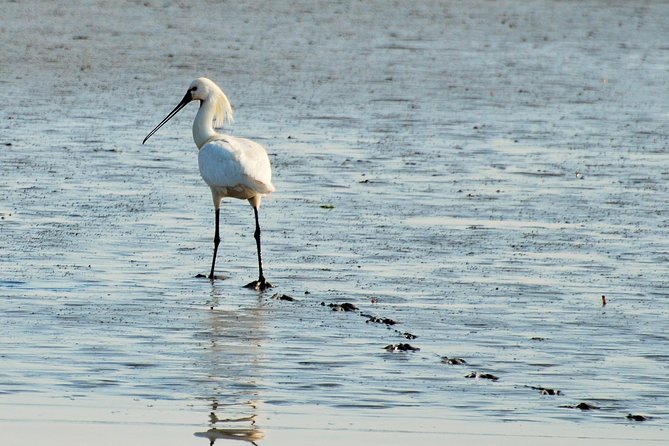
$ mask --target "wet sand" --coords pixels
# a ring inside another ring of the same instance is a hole
[[[669,312],[667,218],[668,168],[666,93],[669,53],[666,38],[669,4],[613,2],[423,2],[412,4],[322,2],[184,5],[167,1],[105,3],[28,1],[4,3],[0,52],[0,157],[4,171],[0,189],[0,428],[4,444],[23,444],[28,437],[59,445],[84,443],[200,444],[251,441],[266,445],[465,442],[470,444],[659,444],[666,439]],[[241,287],[256,276],[253,213],[246,202],[226,201],[221,212],[223,225],[217,272],[227,278],[213,283],[194,277],[209,270],[214,218],[209,191],[200,178],[190,129],[196,106],[189,106],[142,147],[141,140],[178,102],[192,78],[205,75],[219,83],[231,99],[236,121],[228,132],[261,141],[269,150],[278,191],[262,203],[264,275],[277,287],[261,295]],[[464,359],[465,364],[449,364],[443,357]]]

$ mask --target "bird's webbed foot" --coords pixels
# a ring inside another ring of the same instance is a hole
[[[207,275],[199,273],[195,277],[195,278],[204,279],[208,279],[208,280],[213,282],[215,280],[223,280],[227,279],[227,277],[222,275],[210,275],[212,274]]]
[[[263,291],[265,290],[273,287],[274,286],[263,278],[258,279],[260,280],[256,280],[249,283],[244,286],[245,288],[252,289],[259,291]]]

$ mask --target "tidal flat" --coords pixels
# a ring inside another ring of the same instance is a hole
[[[243,442],[268,446],[322,444],[526,444],[619,445],[664,444],[669,416],[669,216],[668,43],[669,3],[612,1],[316,2],[38,1],[3,2],[0,29],[0,163],[0,435],[3,445],[23,445],[28,440],[52,445],[97,444],[217,445]],[[261,294],[242,287],[257,276],[253,212],[245,201],[224,201],[216,282],[200,279],[210,266],[214,217],[209,190],[199,176],[191,126],[197,105],[189,105],[144,146],[141,140],[179,100],[192,80],[205,75],[219,84],[231,100],[236,122],[224,131],[261,142],[269,151],[277,191],[262,204],[264,274],[276,287]]]

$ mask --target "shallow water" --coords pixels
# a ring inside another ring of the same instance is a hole
[[[130,438],[158,444],[202,444],[240,439],[265,444],[442,443],[444,439],[515,444],[633,444],[664,441],[669,413],[669,311],[667,217],[669,166],[666,97],[669,54],[665,36],[669,4],[612,2],[421,2],[415,5],[380,2],[261,3],[242,5],[214,2],[192,7],[166,1],[96,5],[88,2],[8,3],[3,6],[0,90],[5,106],[1,112],[0,257],[0,425],[7,444],[22,444],[29,433],[40,432],[54,444],[73,444],[95,436],[98,444],[117,444]],[[256,276],[252,210],[244,201],[225,202],[218,269],[227,279],[213,283],[193,277],[208,270],[214,225],[210,193],[199,177],[190,129],[196,106],[189,106],[142,147],[141,140],[180,99],[190,80],[205,74],[226,90],[237,115],[230,132],[260,140],[269,150],[278,191],[264,201],[261,211],[266,275],[277,288],[261,295],[240,287]],[[355,303],[359,311],[334,313],[325,303]],[[410,342],[419,352],[386,352],[385,345]],[[472,370],[496,375],[497,381],[464,378]],[[465,358],[465,366],[444,365],[440,356]],[[397,325],[369,322],[363,314],[393,319]],[[590,411],[567,408],[582,401],[600,407]],[[628,412],[651,417],[642,423],[626,419]],[[541,395],[537,387],[559,389],[562,395]],[[272,299],[274,292],[293,296],[295,302]]]

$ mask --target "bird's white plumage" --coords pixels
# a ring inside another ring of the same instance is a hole
[[[249,200],[254,207],[259,207],[261,197],[275,190],[271,180],[271,167],[267,153],[261,145],[253,141],[217,132],[214,126],[232,118],[232,110],[226,96],[216,84],[205,78],[199,78],[192,83],[189,89],[194,100],[200,100],[200,107],[193,123],[193,134],[194,140],[199,149],[198,162],[201,176],[211,189],[215,207],[219,208],[222,198],[229,197]]]
[[[273,192],[275,188],[272,183],[270,161],[263,147],[259,144],[253,141],[224,134],[219,134],[217,139],[204,144],[199,151],[198,159],[199,169],[202,177],[212,190],[213,198],[217,206],[223,197],[230,197],[242,199],[250,199],[256,195],[264,195]]]

